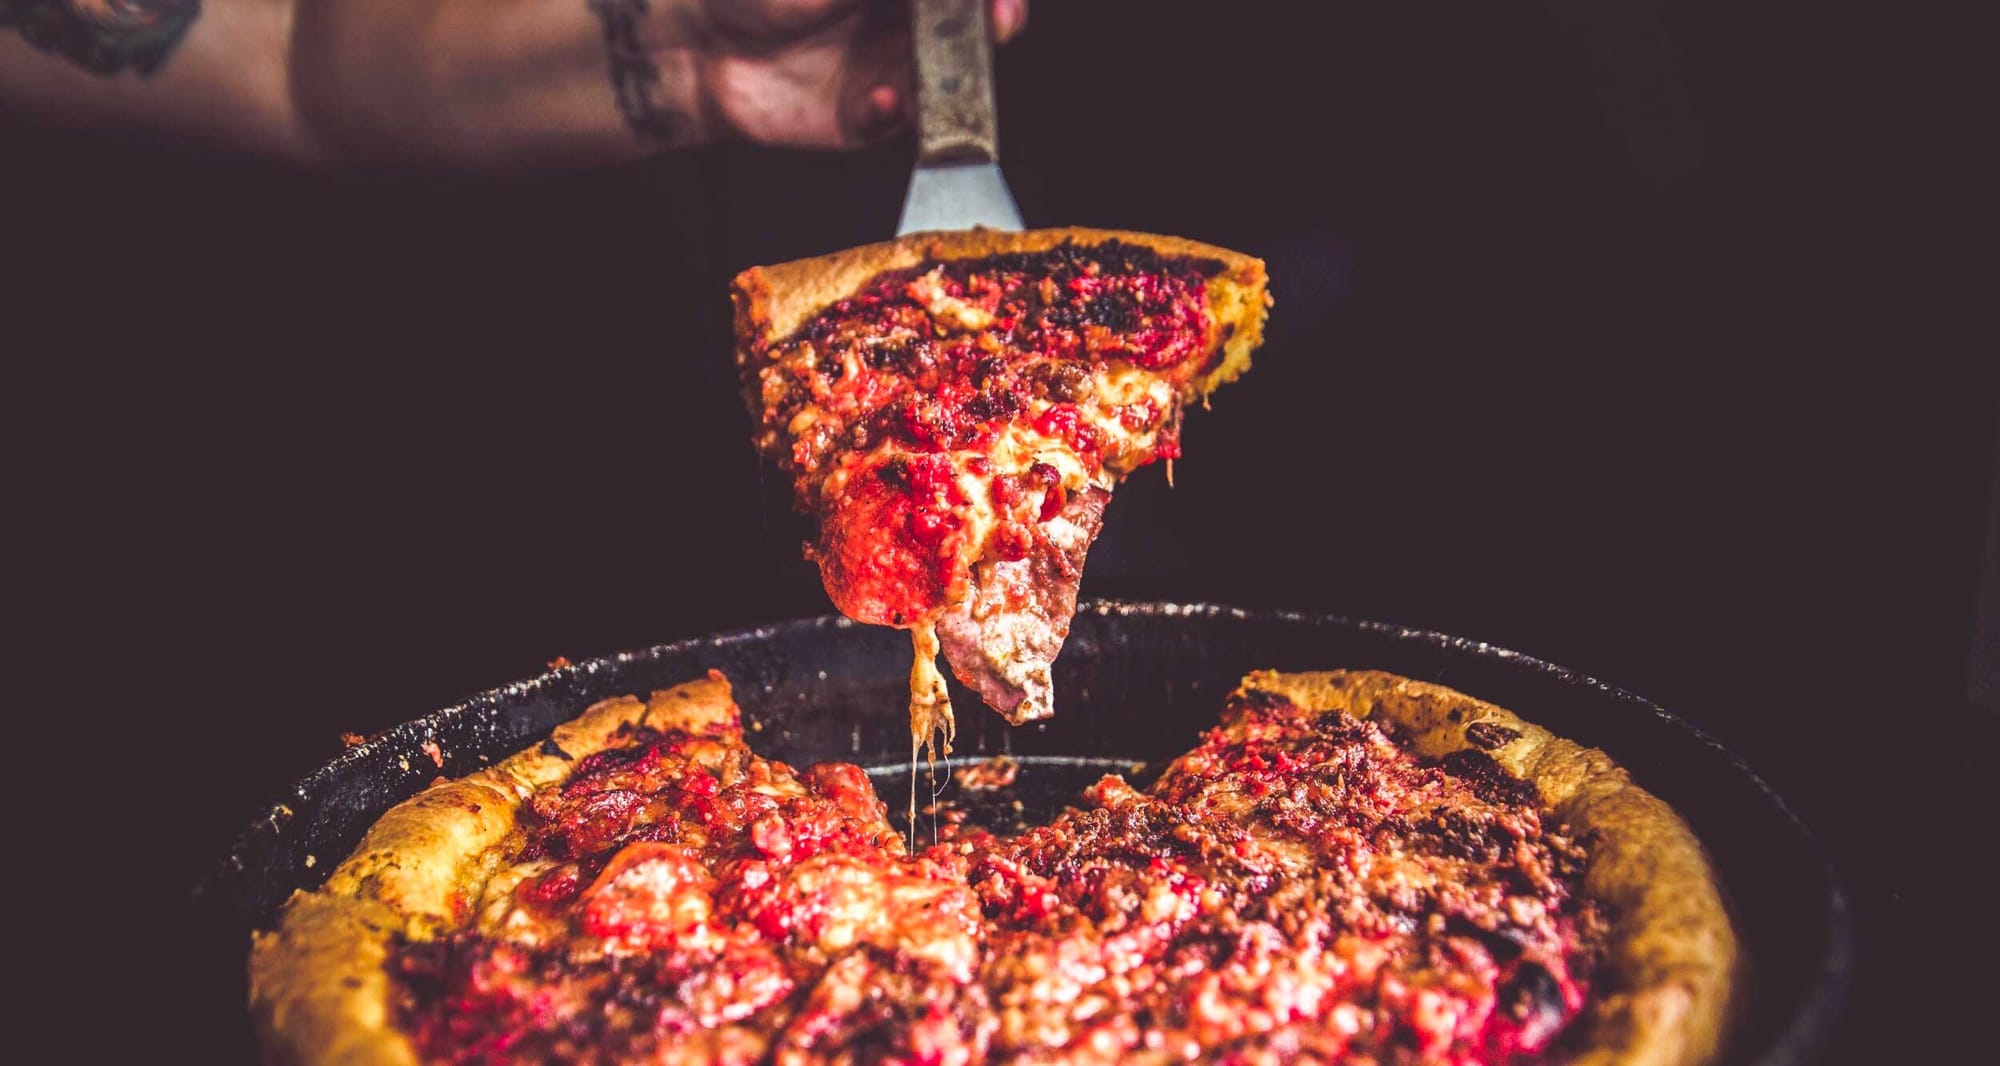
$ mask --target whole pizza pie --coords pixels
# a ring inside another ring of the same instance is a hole
[[[717,673],[650,696],[600,702],[538,744],[466,778],[440,782],[387,812],[318,891],[297,893],[251,952],[252,1009],[267,1059],[280,1063],[1033,1062],[1698,1063],[1718,1053],[1731,1007],[1738,953],[1717,882],[1698,842],[1676,815],[1600,752],[1563,740],[1501,708],[1446,688],[1377,672],[1253,673],[1224,701],[1217,724],[1143,788],[1107,775],[1046,824],[1000,834],[943,819],[935,845],[911,849],[863,771],[837,762],[797,769],[753,752],[726,680]],[[967,776],[967,786],[1006,787],[1013,769],[998,765]]]

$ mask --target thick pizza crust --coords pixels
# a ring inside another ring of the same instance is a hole
[[[268,1062],[290,1064],[378,1063],[415,1064],[416,1054],[388,1016],[389,980],[383,965],[396,934],[424,941],[462,926],[494,869],[485,864],[515,827],[518,809],[537,789],[566,780],[576,761],[604,749],[627,723],[700,733],[736,719],[729,683],[713,670],[707,677],[652,694],[646,702],[627,695],[595,704],[577,718],[556,727],[550,740],[461,779],[439,782],[387,811],[317,892],[296,892],[284,907],[276,930],[254,935],[250,963],[250,1004],[262,1054]]]
[[[1584,1016],[1585,1047],[1571,1062],[1593,1066],[1690,1066],[1712,1060],[1720,1050],[1741,961],[1719,883],[1696,836],[1667,804],[1641,789],[1605,753],[1570,742],[1504,709],[1442,686],[1370,670],[1287,674],[1260,670],[1245,678],[1240,689],[1275,693],[1310,711],[1336,711],[1393,723],[1415,754],[1434,759],[1468,748],[1483,751],[1511,775],[1534,786],[1553,815],[1589,844],[1582,893],[1606,906],[1611,918],[1605,965]]]
[[[1046,251],[1067,242],[1090,246],[1116,241],[1143,246],[1165,256],[1216,260],[1224,269],[1208,282],[1209,304],[1219,335],[1211,340],[1222,347],[1222,356],[1213,370],[1195,382],[1194,395],[1204,395],[1240,376],[1249,366],[1251,353],[1261,342],[1269,296],[1264,262],[1231,250],[1182,238],[1129,231],[1065,227],[1015,232],[985,229],[921,233],[829,254],[746,270],[732,282],[738,357],[753,414],[758,410],[754,363],[762,346],[791,335],[826,307],[848,297],[883,272],[908,268],[924,262],[980,258],[999,254]]]

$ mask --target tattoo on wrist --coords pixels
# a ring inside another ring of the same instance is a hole
[[[689,116],[656,102],[655,95],[661,81],[660,70],[639,40],[638,26],[649,10],[649,0],[587,0],[588,6],[602,22],[609,63],[610,80],[620,112],[636,138],[668,144],[681,143],[689,133]]]
[[[13,26],[35,47],[65,58],[97,74],[108,76],[130,69],[149,76],[166,61],[200,13],[200,0],[0,0],[0,26]]]

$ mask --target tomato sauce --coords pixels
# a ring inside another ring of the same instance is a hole
[[[390,962],[396,1019],[429,1062],[674,1061],[956,1063],[1034,1061],[1353,1059],[1389,1063],[1507,1063],[1555,1049],[1586,998],[1603,923],[1575,891],[1587,853],[1539,810],[1534,793],[1474,751],[1438,763],[1414,758],[1374,724],[1253,693],[1144,793],[1108,776],[1053,822],[1004,837],[946,821],[936,846],[910,854],[865,775],[850,764],[820,764],[803,773],[750,753],[733,724],[700,735],[629,727],[612,748],[581,761],[569,781],[533,795],[511,849],[524,876],[482,902],[476,927],[435,941],[399,943]]]
[[[934,617],[962,588],[968,566],[984,556],[1018,560],[1062,504],[1062,494],[1040,494],[1038,507],[1015,512],[997,478],[1022,474],[1018,454],[996,464],[996,443],[1010,433],[1034,447],[1062,447],[1077,459],[1071,493],[1087,480],[1103,486],[1156,458],[1177,456],[1180,396],[1217,358],[1206,281],[1222,268],[1215,261],[1162,256],[1148,249],[1115,241],[1086,248],[1068,244],[1041,252],[929,263],[883,274],[759,353],[763,438],[781,442],[800,508],[820,519],[821,539],[814,551],[831,597],[845,615],[870,623],[911,627]],[[1163,387],[1159,396],[1132,399],[1106,394],[1107,374],[1122,369],[1140,369]],[[1001,513],[989,529],[970,520],[991,503]],[[961,477],[990,487],[987,499],[958,488]]]

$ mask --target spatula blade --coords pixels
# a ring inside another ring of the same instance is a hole
[[[898,236],[921,232],[968,229],[981,226],[1001,230],[1017,231],[1024,228],[1021,214],[995,161],[919,166],[913,171],[897,232]]]

